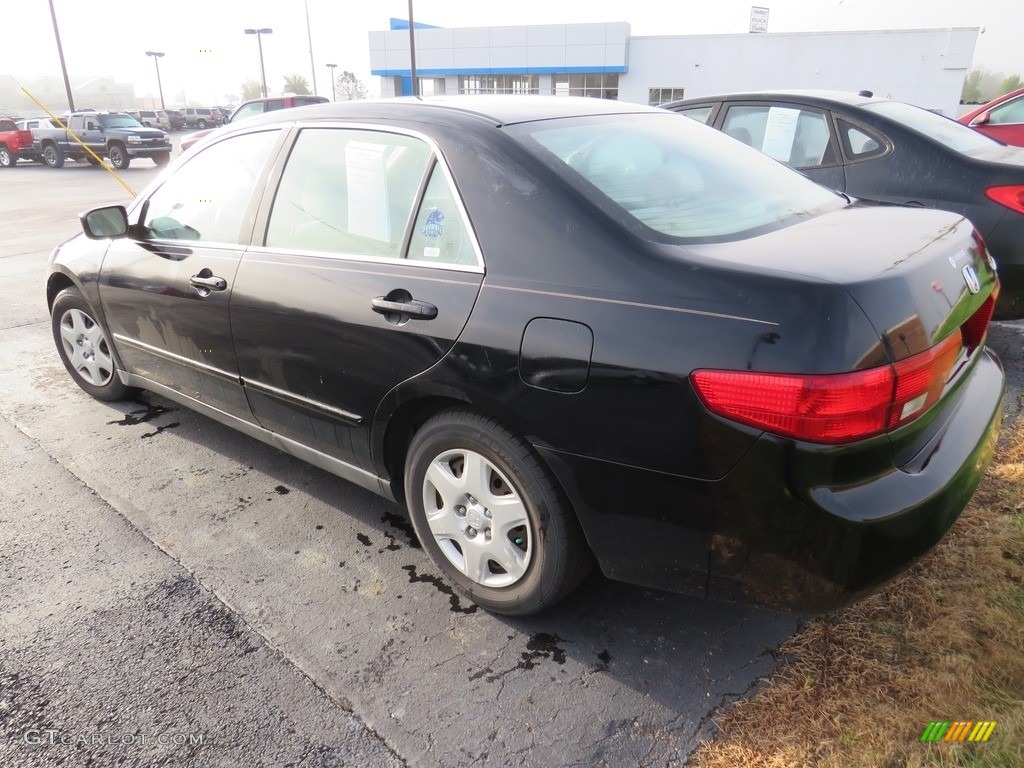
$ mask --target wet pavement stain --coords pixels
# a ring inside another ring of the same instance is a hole
[[[369,537],[362,533],[357,534],[358,541],[365,546],[372,546],[372,542]]]
[[[407,539],[407,545],[415,549],[423,549],[409,519],[401,515],[393,513],[386,513],[381,517],[381,521],[400,531],[406,535]]]
[[[107,422],[108,425],[131,426],[148,422],[160,415],[171,412],[175,409],[149,403],[143,400],[135,400],[136,404],[143,408],[130,411],[121,419]]]
[[[180,426],[180,422],[173,422],[168,424],[156,427],[155,431],[142,434],[139,439],[144,439],[153,437],[168,429],[171,429]]]
[[[540,660],[549,659],[560,665],[565,664],[566,660],[565,650],[558,644],[568,642],[557,635],[541,632],[531,635],[527,642],[527,650],[520,653],[520,658],[516,665],[508,669],[496,673],[491,666],[470,675],[469,680],[473,681],[485,678],[487,682],[495,682],[518,670],[528,671],[537,667]],[[605,650],[603,654],[610,662],[610,657]],[[603,660],[603,656],[599,654],[599,659]]]
[[[286,495],[290,493],[290,489],[285,486],[281,485],[277,485],[274,489],[277,494],[282,495]]]
[[[446,583],[439,577],[425,574],[421,575],[417,574],[417,570],[415,565],[406,565],[401,568],[409,573],[409,583],[425,582],[431,584],[440,592],[449,597],[450,609],[453,613],[471,614],[478,612],[478,606],[474,605],[463,607],[460,598],[451,586]]]
[[[386,551],[396,551],[402,548],[393,535],[386,531],[382,531],[382,534],[390,541],[387,545],[377,551],[380,554]]]
[[[611,660],[611,656],[607,649],[605,649],[596,655],[599,663],[595,666],[594,671],[599,672],[608,670]]]

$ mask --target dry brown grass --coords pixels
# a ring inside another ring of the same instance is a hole
[[[715,721],[720,731],[713,741],[704,743],[688,764],[702,768],[776,768],[846,766],[1003,766],[1010,768],[1024,767],[1024,422],[1006,426],[994,461],[968,509],[936,550],[884,592],[834,614],[816,619],[779,649],[786,660],[752,697],[736,704]],[[920,743],[920,735],[931,720],[995,720],[998,724],[987,744]]]

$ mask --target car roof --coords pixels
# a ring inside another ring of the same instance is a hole
[[[690,105],[722,100],[736,101],[741,100],[788,99],[823,106],[839,104],[846,106],[862,106],[873,103],[886,102],[891,99],[876,97],[869,91],[854,92],[806,89],[796,89],[794,90],[770,90],[747,92],[737,92],[704,96],[676,101],[662,105],[662,108],[671,109],[683,105]]]
[[[280,110],[247,119],[246,124],[278,122],[283,119],[340,119],[363,118],[420,119],[432,114],[443,114],[452,119],[484,120],[497,125],[503,125],[564,117],[615,114],[646,113],[663,113],[660,109],[637,104],[596,98],[516,95],[460,95],[429,97],[406,97],[313,104],[293,108],[282,118]]]

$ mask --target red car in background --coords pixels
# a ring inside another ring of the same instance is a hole
[[[31,130],[20,130],[14,121],[10,118],[0,117],[0,167],[10,167],[15,165],[20,157],[31,157],[33,150],[33,142]]]
[[[960,117],[958,121],[1003,143],[1018,146],[1024,146],[1024,87],[1006,94]]]

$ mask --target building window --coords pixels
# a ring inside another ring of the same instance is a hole
[[[419,84],[419,94],[422,96],[436,96],[445,94],[445,80],[442,76],[441,78],[418,78]]]
[[[535,75],[515,74],[500,74],[496,75],[484,74],[474,75],[459,75],[459,94],[539,94],[539,76]]]
[[[649,105],[656,106],[683,99],[685,88],[649,88]]]
[[[552,76],[553,86],[552,93],[557,96],[582,96],[616,100],[618,96],[618,73],[588,73],[586,74],[556,74]]]

